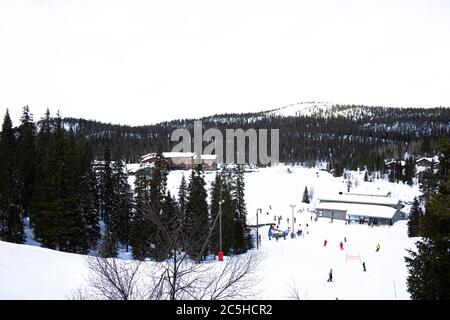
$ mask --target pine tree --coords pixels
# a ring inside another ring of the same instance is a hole
[[[400,180],[404,180],[403,171],[403,167],[401,161],[399,161],[397,160],[395,164],[395,182],[397,182],[397,184]]]
[[[161,220],[165,227],[171,235],[175,232],[175,230],[179,225],[177,220],[178,210],[176,201],[171,195],[169,190],[163,201],[162,206]],[[154,242],[155,246],[155,257],[156,261],[164,261],[170,256],[173,245],[169,240],[166,235],[161,232],[157,232],[157,237]]]
[[[55,129],[50,142],[50,158],[54,168],[51,174],[52,187],[54,194],[50,206],[50,212],[49,216],[52,221],[54,229],[50,230],[50,234],[54,236],[52,239],[59,250],[68,252],[79,253],[87,253],[88,245],[86,229],[82,215],[77,204],[78,185],[76,147],[73,130],[67,134],[64,130],[62,120],[58,114],[55,124]]]
[[[305,187],[302,200],[303,203],[310,203],[309,195],[307,187],[305,185]]]
[[[128,253],[130,227],[132,204],[132,196],[130,187],[128,183],[128,175],[125,170],[125,165],[121,159],[120,151],[116,156],[112,166],[113,180],[113,198],[111,215],[110,220],[110,230],[113,234],[113,238],[123,245],[125,245],[126,250]]]
[[[425,212],[421,226],[421,230],[424,238],[416,243],[417,251],[408,250],[409,256],[405,258],[409,273],[407,280],[408,290],[414,300],[450,300],[450,267],[450,212],[448,205],[450,202],[450,181],[449,177],[450,157],[450,143],[447,139],[443,138],[440,143],[441,150],[440,163],[440,168],[437,175],[438,181],[438,190],[427,199],[425,205]]]
[[[420,236],[420,222],[422,217],[422,213],[418,199],[417,200],[417,196],[414,200],[413,205],[410,212],[408,224],[408,236],[411,237],[415,237]]]
[[[53,127],[53,122],[50,116],[50,112],[47,108],[45,116],[40,122],[40,127],[36,149],[35,178],[34,177],[35,187],[34,196],[32,200],[32,209],[30,223],[34,228],[34,236],[36,240],[41,241],[44,247],[54,247],[54,240],[50,239],[50,234],[49,230],[53,229],[52,225],[53,221],[49,217],[50,206],[54,196],[52,185],[51,176],[53,169],[50,159],[49,151],[50,143]]]
[[[180,221],[184,226],[186,217],[185,216],[186,212],[187,196],[188,188],[185,177],[183,174],[179,189],[178,196],[178,200],[180,217]]]
[[[150,256],[151,246],[151,232],[154,232],[153,227],[146,214],[150,201],[150,178],[144,171],[140,171],[136,174],[135,183],[134,181],[135,187],[134,212],[131,223],[130,238],[130,243],[132,247],[132,251],[134,259],[143,260]]]
[[[98,207],[99,208],[96,177],[93,166],[92,146],[86,141],[81,141],[80,145],[78,148],[78,170],[77,175],[79,179],[78,184],[78,193],[77,200],[80,212],[83,218],[86,229],[89,247],[93,249],[97,246],[97,243],[100,238],[99,216]]]
[[[16,156],[16,140],[8,109],[3,122],[0,138],[0,239],[10,242],[19,243],[23,243],[25,239],[24,230],[19,207],[19,200],[18,195],[19,189]]]
[[[405,171],[404,180],[409,186],[413,185],[413,180],[415,173],[415,162],[413,158],[412,157],[406,161],[405,166]]]
[[[367,182],[369,181],[369,177],[368,172],[366,169],[364,176],[364,181]]]
[[[222,181],[221,174],[216,173],[215,180],[212,182],[211,197],[210,212],[211,210],[211,220],[212,222],[216,221],[216,218],[219,213],[222,200]],[[219,231],[219,221],[217,220],[216,224],[213,229],[211,235],[211,246],[210,248],[212,252],[216,254],[219,250],[219,242],[220,238]]]
[[[25,217],[31,217],[33,198],[35,186],[34,177],[35,179],[35,151],[36,129],[33,121],[33,117],[30,112],[28,106],[24,106],[21,119],[21,123],[18,129],[17,165],[18,167],[19,191],[19,197],[21,212]]]
[[[167,165],[162,153],[162,148],[160,146],[156,155],[155,166],[150,183],[150,199],[152,207],[156,212],[161,212],[162,203],[165,196],[166,195],[167,177],[168,174]]]
[[[231,191],[232,191],[233,200],[235,208],[235,246],[234,244],[235,253],[239,254],[245,252],[253,246],[252,241],[251,234],[246,221],[247,216],[247,212],[245,198],[245,191],[244,170],[242,165],[238,165],[235,172],[234,185]],[[224,200],[224,207],[225,205],[225,198]]]
[[[237,207],[237,202],[233,195],[234,191],[230,180],[224,179],[222,182],[221,198],[222,206],[222,251],[225,255],[229,255],[233,253],[241,253],[245,249],[247,238],[246,240],[244,226],[242,223]],[[216,223],[216,229],[219,230],[219,223]]]
[[[205,189],[205,185],[204,176],[201,165],[197,165],[192,172],[188,188],[188,195],[186,208],[187,222],[187,230],[190,235],[192,235],[187,245],[187,251],[189,255],[195,259],[199,259],[207,255],[207,252],[201,252],[204,245],[206,243],[206,248],[210,247],[206,242],[207,239],[209,223],[209,216],[207,200],[207,193]]]
[[[422,172],[421,179],[419,186],[421,193],[422,193],[420,197],[421,200],[426,200],[430,198],[433,194],[437,192],[438,188],[438,179],[437,175],[433,172],[434,171],[429,169]]]
[[[155,213],[162,214],[162,211],[166,195],[167,178],[168,174],[167,164],[162,152],[162,146],[160,145],[157,152],[156,157],[154,164],[154,168],[150,182],[150,206],[151,210]],[[161,259],[161,248],[157,247],[165,245],[159,240],[163,238],[157,226],[153,225],[151,228],[151,241],[153,245],[154,249],[151,253],[151,256],[157,259]]]

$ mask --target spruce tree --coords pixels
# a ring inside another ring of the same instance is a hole
[[[364,181],[367,182],[369,181],[368,171],[366,169],[364,176]]]
[[[18,129],[17,161],[18,170],[19,192],[19,197],[21,212],[25,217],[31,217],[33,198],[35,187],[35,168],[36,164],[35,151],[36,129],[33,121],[33,117],[29,110],[28,106],[24,106],[21,118],[21,123]]]
[[[179,188],[178,196],[179,214],[180,223],[185,226],[186,220],[186,212],[187,196],[188,188],[185,177],[183,174],[182,179]]]
[[[235,208],[235,246],[234,244],[235,253],[239,254],[245,252],[252,247],[252,241],[251,234],[246,221],[247,216],[247,212],[245,198],[245,191],[244,170],[242,165],[237,165],[235,173],[234,184],[231,191]],[[225,205],[225,198],[224,200],[224,207]]]
[[[423,239],[415,243],[418,251],[408,250],[409,256],[405,258],[409,273],[407,280],[407,286],[413,300],[450,300],[450,267],[450,211],[448,205],[450,202],[450,181],[449,177],[450,157],[450,142],[445,138],[440,141],[441,150],[440,163],[440,168],[437,175],[438,181],[438,185],[437,192],[433,193],[426,201],[425,206],[425,211],[421,228],[423,235]]]
[[[102,256],[107,257],[111,257],[117,255],[117,243],[115,222],[113,214],[114,202],[114,189],[113,172],[111,162],[111,153],[109,144],[106,144],[104,151],[104,157],[102,174],[101,209],[101,216],[105,226],[104,233],[102,236],[101,246]]]
[[[114,237],[120,243],[125,246],[127,252],[128,252],[130,227],[132,204],[132,196],[130,187],[128,183],[128,175],[125,170],[125,165],[121,159],[118,156],[113,163],[113,191],[112,215],[110,222]]]
[[[50,112],[47,108],[45,116],[40,122],[40,128],[37,141],[36,151],[35,160],[36,158],[35,175],[35,185],[34,196],[32,202],[32,210],[30,220],[31,224],[34,228],[34,235],[35,239],[41,242],[44,247],[54,247],[54,241],[50,239],[50,233],[49,231],[53,229],[52,225],[52,221],[49,217],[50,206],[54,196],[51,177],[53,169],[50,159],[49,151],[50,147],[50,143],[53,127],[53,122],[50,116]]]
[[[233,190],[231,180],[224,179],[222,182],[221,200],[222,204],[222,250],[225,255],[240,253],[246,251],[247,240],[244,228],[246,228],[239,216],[236,199],[233,196]],[[219,230],[219,223],[216,223],[216,229]]]
[[[100,233],[99,220],[100,220],[98,208],[99,208],[98,201],[97,185],[95,172],[93,166],[93,158],[91,144],[85,140],[82,140],[78,148],[78,170],[77,175],[79,179],[78,182],[78,195],[77,200],[79,209],[83,218],[86,230],[89,247],[93,249],[96,248],[98,240],[100,239]]]
[[[59,250],[68,252],[79,253],[87,253],[88,247],[87,234],[83,218],[77,203],[78,191],[78,187],[76,147],[73,131],[66,133],[63,127],[62,120],[59,115],[56,119],[54,132],[50,141],[50,158],[54,168],[51,174],[52,188],[54,193],[54,197],[51,202],[49,216],[52,221],[53,230],[49,231],[53,237],[52,239]]]
[[[161,221],[167,231],[171,235],[173,235],[177,227],[179,227],[177,202],[171,195],[169,191],[165,197],[162,204],[161,213]],[[156,261],[163,261],[169,257],[173,248],[173,243],[171,243],[166,234],[163,233],[158,230],[156,239],[155,240],[155,257]]]
[[[17,144],[8,109],[3,122],[0,138],[0,239],[10,242],[19,243],[23,243],[25,239],[23,224],[20,211],[18,193],[20,188],[18,184],[18,177],[16,157]]]
[[[414,200],[413,205],[410,212],[408,224],[408,236],[411,237],[415,237],[420,236],[420,223],[422,218],[422,213],[418,199],[417,200],[417,196]]]
[[[199,259],[207,255],[207,252],[201,252],[204,245],[206,243],[206,248],[210,247],[206,241],[209,230],[209,216],[207,200],[207,194],[205,187],[204,174],[201,165],[197,165],[192,172],[188,188],[188,195],[186,208],[187,222],[187,231],[192,236],[189,240],[187,246],[187,251],[189,255],[195,259]]]
[[[211,202],[210,206],[211,216],[211,222],[216,221],[216,218],[219,213],[222,200],[222,178],[220,173],[216,173],[215,179],[212,183],[211,196]],[[216,224],[215,224],[211,234],[211,245],[210,250],[216,255],[219,250],[219,242],[220,238],[219,231],[219,220],[217,220]]]
[[[304,194],[303,192],[302,202],[305,203],[310,203],[309,195],[307,187],[305,185]]]
[[[405,171],[404,180],[409,186],[413,185],[413,179],[415,175],[415,162],[413,158],[412,157],[406,161],[405,166]]]
[[[156,159],[153,165],[155,165],[150,183],[150,199],[153,210],[157,212],[161,212],[163,200],[166,194],[167,178],[168,173],[166,160],[164,159],[161,146],[160,146],[156,155]]]
[[[433,194],[437,192],[438,186],[438,179],[437,175],[433,172],[433,170],[428,169],[424,171],[423,170],[419,184],[419,188],[422,194],[420,195],[420,199],[422,200],[426,200],[430,198]]]
[[[134,192],[135,190],[134,205],[134,212],[132,217],[130,235],[130,243],[132,247],[132,251],[134,259],[143,260],[150,256],[151,246],[151,232],[153,231],[151,222],[147,214],[147,209],[149,208],[150,200],[150,177],[143,171],[139,171],[136,175],[134,186],[135,184]]]
[[[150,181],[150,209],[153,213],[162,214],[162,211],[166,195],[167,177],[168,173],[167,164],[162,152],[162,146],[160,145],[157,152],[156,157],[154,164],[154,169]],[[151,229],[150,231],[151,237],[151,241],[153,245],[154,250],[151,252],[151,256],[157,259],[161,259],[160,252],[160,248],[156,246],[163,246],[163,244],[159,243],[162,238],[161,232],[156,225],[151,225]]]
[[[395,182],[397,182],[397,184],[400,180],[404,180],[403,169],[403,167],[401,161],[397,160],[395,164]]]

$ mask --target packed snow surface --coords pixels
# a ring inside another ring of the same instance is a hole
[[[406,287],[407,270],[404,260],[407,249],[414,249],[415,238],[408,238],[406,221],[400,221],[391,226],[369,227],[365,225],[353,224],[347,225],[342,221],[320,218],[316,221],[310,219],[313,215],[310,211],[316,206],[316,193],[333,195],[348,191],[343,177],[336,178],[326,172],[315,169],[280,166],[245,173],[248,224],[255,224],[257,208],[261,208],[258,218],[258,223],[275,223],[278,216],[282,217],[278,227],[283,231],[293,227],[292,215],[295,219],[294,231],[302,230],[303,236],[276,240],[268,238],[268,227],[261,227],[259,231],[262,237],[260,252],[263,258],[259,274],[261,280],[255,287],[255,299],[290,299],[295,287],[301,299],[410,299]],[[70,299],[75,289],[84,285],[88,274],[86,256],[66,253],[37,247],[33,241],[27,241],[28,245],[22,245],[0,242],[0,299]],[[356,193],[391,192],[393,198],[410,202],[419,192],[417,186],[410,187],[404,184],[395,184],[382,180],[363,182],[364,173],[352,172],[353,185],[352,191]],[[168,189],[176,196],[182,175],[189,179],[190,171],[173,171],[169,174]],[[312,202],[307,204],[301,202],[305,186],[313,193]],[[216,173],[206,172],[205,177],[208,189]],[[333,268],[333,282],[327,282],[329,270]],[[376,253],[375,248],[379,242],[381,250]],[[367,271],[363,272],[362,261],[366,264]],[[338,245],[343,242],[343,251]],[[295,205],[294,211],[289,205]]]

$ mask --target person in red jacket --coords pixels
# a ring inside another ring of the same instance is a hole
[[[340,249],[343,250],[344,249],[343,244],[344,243],[340,242]]]

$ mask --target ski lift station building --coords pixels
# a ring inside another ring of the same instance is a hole
[[[316,206],[316,212],[319,217],[324,217],[332,219],[345,220],[349,222],[369,223],[385,225],[394,223],[395,221],[406,219],[405,213],[401,211],[402,207],[401,202],[397,199],[385,196],[374,196],[350,194],[339,194],[339,195],[327,197],[319,197],[319,202]]]

